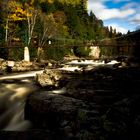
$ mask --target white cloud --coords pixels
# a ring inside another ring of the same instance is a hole
[[[138,5],[136,2],[130,2],[126,4],[120,9],[128,9]]]
[[[135,30],[136,26],[139,26],[140,24],[140,14],[137,13],[140,13],[140,2],[138,2],[130,0],[88,0],[88,8],[89,12],[92,11],[93,11],[97,18],[101,19],[102,20],[107,23],[111,23],[113,24],[108,24],[105,26],[111,26],[117,30],[118,32],[127,33],[128,30]],[[115,7],[115,3],[123,2],[121,1],[126,2],[126,3],[118,8],[114,7],[115,8],[108,8],[105,2],[113,2]],[[112,22],[112,20],[115,23],[114,25]]]
[[[95,14],[98,15],[96,16],[103,20],[114,19],[115,18],[120,19],[128,17],[128,16],[133,14],[136,12],[132,9],[124,10],[120,11],[120,10],[113,8],[115,9],[104,9],[100,12],[97,12],[96,10]]]
[[[120,33],[126,34],[128,31],[128,29],[124,28],[117,24],[110,24],[107,26],[112,26],[113,29],[116,29],[117,32],[122,32]]]
[[[140,24],[140,14],[139,13],[137,14],[132,18],[130,19],[132,20],[130,20],[132,24]]]
[[[136,11],[133,9],[132,8],[126,9],[121,10],[116,8],[109,9],[102,3],[98,1],[99,2],[95,1],[97,2],[92,2],[92,3],[90,2],[88,6],[89,11],[93,11],[96,16],[100,19],[105,20],[107,20],[115,18],[121,18],[119,19],[125,18],[135,13]]]

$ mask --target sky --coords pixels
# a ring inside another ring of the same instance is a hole
[[[103,20],[104,26],[111,26],[116,29],[117,32],[120,32],[124,34],[128,32],[128,30],[131,31],[135,31],[139,27],[140,29],[140,0],[88,0],[88,12],[93,11],[97,18]]]

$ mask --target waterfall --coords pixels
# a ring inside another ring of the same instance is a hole
[[[10,131],[23,131],[28,129],[31,127],[31,123],[27,120],[24,120],[24,111],[25,101],[28,95],[34,92],[37,88],[34,84],[32,79],[36,72],[29,72],[27,73],[19,74],[15,75],[15,74],[5,76],[1,76],[0,79],[0,119],[0,128],[1,130]]]

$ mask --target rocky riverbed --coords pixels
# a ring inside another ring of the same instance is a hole
[[[120,63],[113,64],[109,63],[104,65],[93,66],[89,65],[84,67],[78,66],[78,70],[72,71],[67,71],[61,68],[61,70],[51,69],[46,68],[43,74],[43,78],[41,80],[42,75],[36,77],[37,83],[36,83],[39,88],[27,97],[25,108],[25,120],[30,121],[32,126],[28,131],[20,132],[0,132],[0,139],[14,139],[19,140],[21,136],[23,140],[31,139],[60,140],[74,139],[77,140],[136,140],[140,139],[140,133],[139,135],[140,125],[140,113],[139,109],[140,91],[140,67],[137,65],[128,65],[125,61]]]
[[[111,66],[107,65],[101,66],[88,70],[77,71],[69,72],[63,71],[61,75],[59,86],[55,87],[55,90],[42,91],[38,91],[30,95],[27,100],[25,110],[25,118],[33,123],[33,127],[32,130],[45,130],[49,132],[53,133],[53,136],[57,136],[57,139],[99,140],[112,140],[117,140],[140,139],[139,129],[140,131],[140,113],[139,109],[140,101],[140,67],[120,66],[116,66],[116,64]]]

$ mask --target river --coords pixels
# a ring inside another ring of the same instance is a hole
[[[25,120],[24,119],[24,111],[25,101],[28,95],[32,93],[37,90],[38,87],[35,84],[33,80],[34,80],[34,75],[35,77],[36,73],[40,73],[43,71],[35,71],[31,72],[27,72],[14,74],[7,74],[0,77],[0,130],[15,131],[22,131],[26,130],[31,127],[31,123],[29,121]]]
[[[26,130],[31,127],[31,123],[29,121],[25,120],[24,119],[24,111],[25,101],[28,95],[37,91],[39,87],[35,84],[34,79],[34,78],[37,73],[41,73],[44,71],[42,70],[38,71],[34,71],[21,73],[13,74],[7,74],[0,77],[0,130],[15,131],[22,131]],[[89,61],[80,61],[82,62],[74,61],[73,61],[67,64],[71,65],[86,65],[100,66],[104,65],[104,62],[96,62],[88,60]],[[65,70],[72,71],[81,69],[76,66],[73,67],[71,66],[69,67],[59,68]],[[61,88],[63,89],[50,91],[50,92],[57,93],[61,93],[65,92],[65,88]],[[115,64],[113,63],[118,63],[117,61],[113,61],[107,64],[105,64],[109,66]]]

